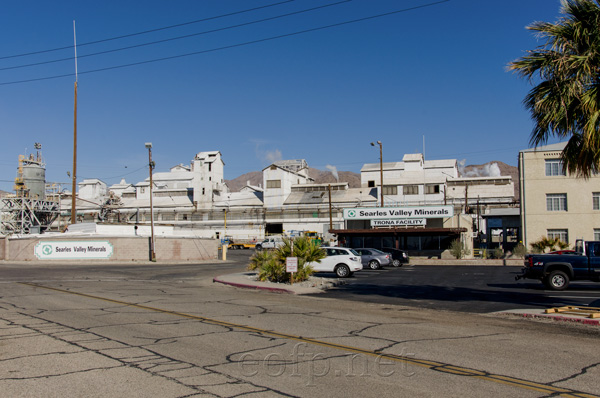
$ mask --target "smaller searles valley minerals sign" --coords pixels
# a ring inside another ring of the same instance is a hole
[[[46,259],[50,260],[57,259],[107,259],[111,257],[113,253],[113,247],[111,243],[107,241],[39,241],[35,247],[35,254],[38,259],[42,260]]]
[[[444,205],[442,206],[421,206],[407,207],[353,208],[344,209],[343,213],[345,220],[377,220],[406,219],[448,218],[454,216],[454,206]]]

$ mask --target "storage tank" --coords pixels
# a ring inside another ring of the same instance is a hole
[[[45,191],[45,166],[40,162],[26,162],[22,165],[22,180],[26,188],[29,192],[29,197],[32,198],[44,200],[46,198]]]
[[[43,163],[40,151],[41,147],[41,144],[35,142],[35,148],[37,151],[36,157],[32,154],[28,157],[21,155],[19,157],[19,166],[17,172],[17,176],[15,180],[15,190],[18,197],[27,197],[35,199],[44,200],[46,199],[45,178],[45,164]]]

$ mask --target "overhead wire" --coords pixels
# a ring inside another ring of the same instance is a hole
[[[208,21],[227,17],[240,14],[267,8],[295,1],[296,0],[286,0],[266,5],[219,15],[177,24],[138,32],[89,42],[81,43],[77,45],[80,47],[97,44],[115,40],[137,36],[154,32],[171,29],[184,26]],[[72,48],[72,45],[51,49],[19,54],[7,56],[0,56],[0,60],[20,57],[58,51]]]
[[[352,1],[353,0],[343,0],[337,2],[297,11],[280,15],[243,23],[191,34],[153,41],[104,51],[77,56],[79,59],[94,56],[127,50],[137,48],[178,40],[194,37],[198,36],[237,28],[287,17],[313,11],[324,8],[338,5]],[[5,70],[17,69],[53,63],[74,60],[74,56],[53,60],[1,68],[0,71]]]
[[[298,31],[245,42],[228,45],[205,50],[158,58],[142,61],[125,64],[106,67],[79,72],[80,75],[130,67],[176,59],[234,48],[285,38],[304,34],[365,21],[424,8],[433,6],[448,2],[451,0],[441,0],[421,5],[388,12],[341,22]],[[1,82],[0,86],[6,85],[19,84],[75,76],[72,73],[58,75],[7,82]]]

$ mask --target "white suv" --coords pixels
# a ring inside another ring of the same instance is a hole
[[[311,262],[310,264],[315,272],[335,272],[338,277],[349,277],[355,272],[363,269],[361,259],[361,255],[352,249],[340,247],[320,247],[326,251],[327,256],[318,262]]]

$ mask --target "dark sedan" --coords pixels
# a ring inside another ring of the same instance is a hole
[[[409,262],[409,258],[408,253],[404,250],[397,249],[393,248],[382,248],[381,250],[385,252],[390,254],[392,257],[392,265],[396,267],[400,267],[404,264],[408,264]]]

